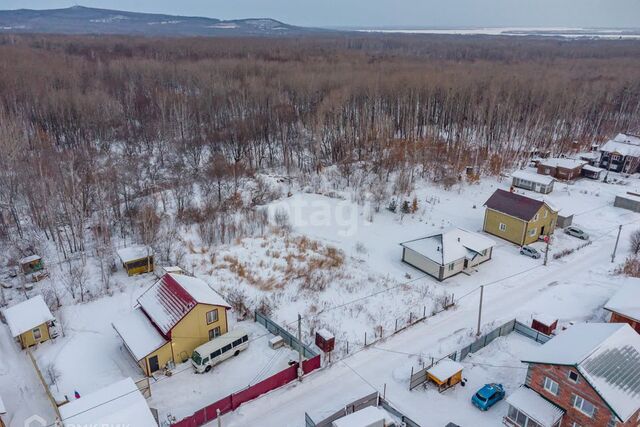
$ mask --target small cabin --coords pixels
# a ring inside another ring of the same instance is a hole
[[[581,173],[584,177],[595,180],[600,180],[602,173],[604,169],[594,166],[588,164],[582,167]]]
[[[542,315],[535,315],[532,321],[531,328],[546,335],[552,335],[557,327],[558,319],[550,316]]]
[[[3,310],[4,317],[12,335],[21,345],[23,349],[46,341],[57,336],[54,331],[55,319],[41,295],[32,298]]]
[[[640,193],[628,192],[624,194],[620,194],[616,196],[614,202],[614,206],[624,209],[630,210],[636,212],[640,212]]]
[[[43,270],[44,266],[42,259],[39,255],[30,255],[32,256],[25,257],[19,260],[19,264],[22,272],[26,275],[37,272]]]
[[[162,266],[161,269],[161,275],[173,273],[171,274],[186,274],[182,268],[178,266]]]
[[[512,186],[525,189],[543,194],[547,194],[553,191],[553,187],[555,179],[551,176],[541,175],[524,170],[520,170],[512,173]]]
[[[441,392],[456,385],[462,381],[462,377],[463,365],[448,358],[445,358],[432,367],[427,370],[427,379],[433,382],[438,386],[438,390]]]
[[[154,271],[154,258],[152,249],[150,247],[142,245],[138,245],[125,248],[119,249],[117,253],[125,270],[129,276],[146,273]]]

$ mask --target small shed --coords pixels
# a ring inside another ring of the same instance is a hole
[[[557,220],[556,224],[558,228],[562,228],[563,229],[572,225],[573,219],[573,214],[561,211],[558,214]]]
[[[557,327],[558,319],[552,316],[541,314],[538,315],[534,316],[531,326],[533,330],[534,329],[546,335],[552,335]]]
[[[171,273],[176,274],[185,274],[184,270],[181,267],[177,266],[165,266],[161,267],[161,273],[162,275]]]
[[[629,210],[636,212],[640,212],[640,194],[631,192],[626,193],[617,195],[614,201],[614,206],[617,207]]]
[[[427,378],[433,382],[438,386],[439,391],[443,391],[454,386],[462,381],[462,375],[463,365],[448,358],[445,358],[439,362],[434,366],[427,370]]]
[[[117,253],[122,263],[123,267],[129,276],[151,272],[154,270],[154,258],[152,249],[150,247],[142,245],[138,245],[125,248],[119,249]]]
[[[316,332],[315,341],[316,346],[320,348],[323,352],[327,353],[333,351],[335,344],[335,338],[333,334],[328,330],[323,328]]]
[[[552,176],[542,175],[524,170],[518,170],[512,174],[512,185],[515,187],[521,188],[540,193],[545,194],[552,192],[555,179]]]
[[[41,295],[37,296],[17,304],[5,309],[3,313],[12,336],[18,340],[23,348],[26,348],[48,340],[56,336],[50,330],[55,319]]]
[[[44,266],[43,262],[40,256],[35,254],[30,256],[23,258],[19,260],[20,267],[22,271],[25,275],[37,272],[43,270]]]
[[[583,165],[581,172],[582,176],[586,177],[587,178],[596,180],[600,180],[602,173],[604,169],[588,164],[584,166]]]

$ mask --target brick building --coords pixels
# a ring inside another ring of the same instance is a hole
[[[634,427],[639,426],[640,408],[640,336],[628,324],[588,323],[573,326],[534,351],[523,362],[529,364],[524,386],[507,398],[509,407],[503,423],[509,426],[532,427]]]

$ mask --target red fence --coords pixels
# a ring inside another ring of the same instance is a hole
[[[199,427],[217,418],[217,411],[219,408],[221,415],[230,412],[238,408],[241,404],[254,399],[263,394],[283,386],[297,378],[297,371],[298,365],[297,363],[270,377],[245,389],[232,394],[204,408],[197,411],[192,415],[172,424],[172,427]],[[304,374],[312,372],[320,367],[320,355],[318,355],[303,361],[302,366]]]

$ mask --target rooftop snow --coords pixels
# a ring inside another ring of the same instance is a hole
[[[573,169],[583,167],[587,162],[582,160],[578,160],[566,158],[549,158],[539,161],[544,166],[557,168],[557,167],[569,169]]]
[[[605,143],[600,149],[601,151],[611,153],[617,153],[624,156],[640,157],[640,137],[633,135],[628,135],[620,133],[613,139]]]
[[[402,246],[411,249],[441,265],[445,265],[460,259],[465,258],[472,259],[483,251],[495,246],[495,241],[481,234],[473,232],[460,228],[452,228],[444,232],[427,236],[423,238],[401,243]]]
[[[549,185],[555,181],[553,177],[546,175],[542,175],[524,170],[518,170],[512,174],[512,177],[544,185]]]
[[[614,295],[604,306],[604,309],[618,313],[633,320],[640,321],[640,285],[631,283],[623,287],[617,292]]]
[[[158,427],[144,397],[130,377],[122,380],[59,407],[61,417],[65,426],[97,425],[124,426],[128,425],[138,427]]]
[[[144,311],[165,336],[197,303],[230,308],[229,304],[205,282],[197,278],[179,274],[170,273],[165,275],[140,296],[138,302]]]
[[[334,338],[334,336],[331,332],[324,328],[317,330],[317,334],[321,337],[326,341]]]
[[[586,164],[588,165],[583,166],[583,169],[592,172],[602,172],[604,169],[593,166]]]
[[[125,344],[136,360],[140,360],[159,348],[167,342],[157,330],[143,312],[141,308],[138,308],[113,323],[114,328],[123,340]]]
[[[463,370],[463,365],[448,358],[445,358],[439,362],[431,368],[427,370],[427,373],[434,377],[443,382],[450,378],[457,373]]]
[[[21,259],[20,259],[19,263],[22,264],[26,264],[35,261],[39,260],[42,258],[38,255],[30,255],[32,256],[25,257]]]
[[[337,420],[333,421],[332,426],[335,427],[366,427],[380,424],[386,422],[386,411],[373,406],[368,406],[343,417]]]
[[[533,316],[533,319],[546,326],[549,327],[555,322],[558,320],[557,317],[545,314],[538,314]]]
[[[524,362],[575,366],[613,411],[622,422],[626,422],[640,407],[640,336],[628,324],[596,323],[577,324],[558,335],[536,350]]]
[[[618,197],[632,201],[636,201],[636,202],[640,201],[640,196],[635,194],[631,194],[627,192],[627,193],[618,194],[616,197]]]
[[[32,298],[8,308],[2,310],[13,337],[17,337],[23,333],[31,330],[44,323],[54,320],[54,317],[40,294]]]
[[[507,397],[507,402],[525,414],[539,423],[544,427],[552,427],[564,414],[564,410],[556,406],[542,397],[534,391],[528,388],[523,386]]]
[[[530,221],[540,209],[544,203],[551,209],[557,212],[557,209],[553,208],[548,202],[528,197],[500,189],[498,189],[493,194],[485,203],[486,207],[493,210],[518,218],[525,221]]]
[[[117,250],[117,253],[122,262],[126,263],[146,258],[150,255],[153,255],[153,251],[150,247],[142,245],[138,245]]]

